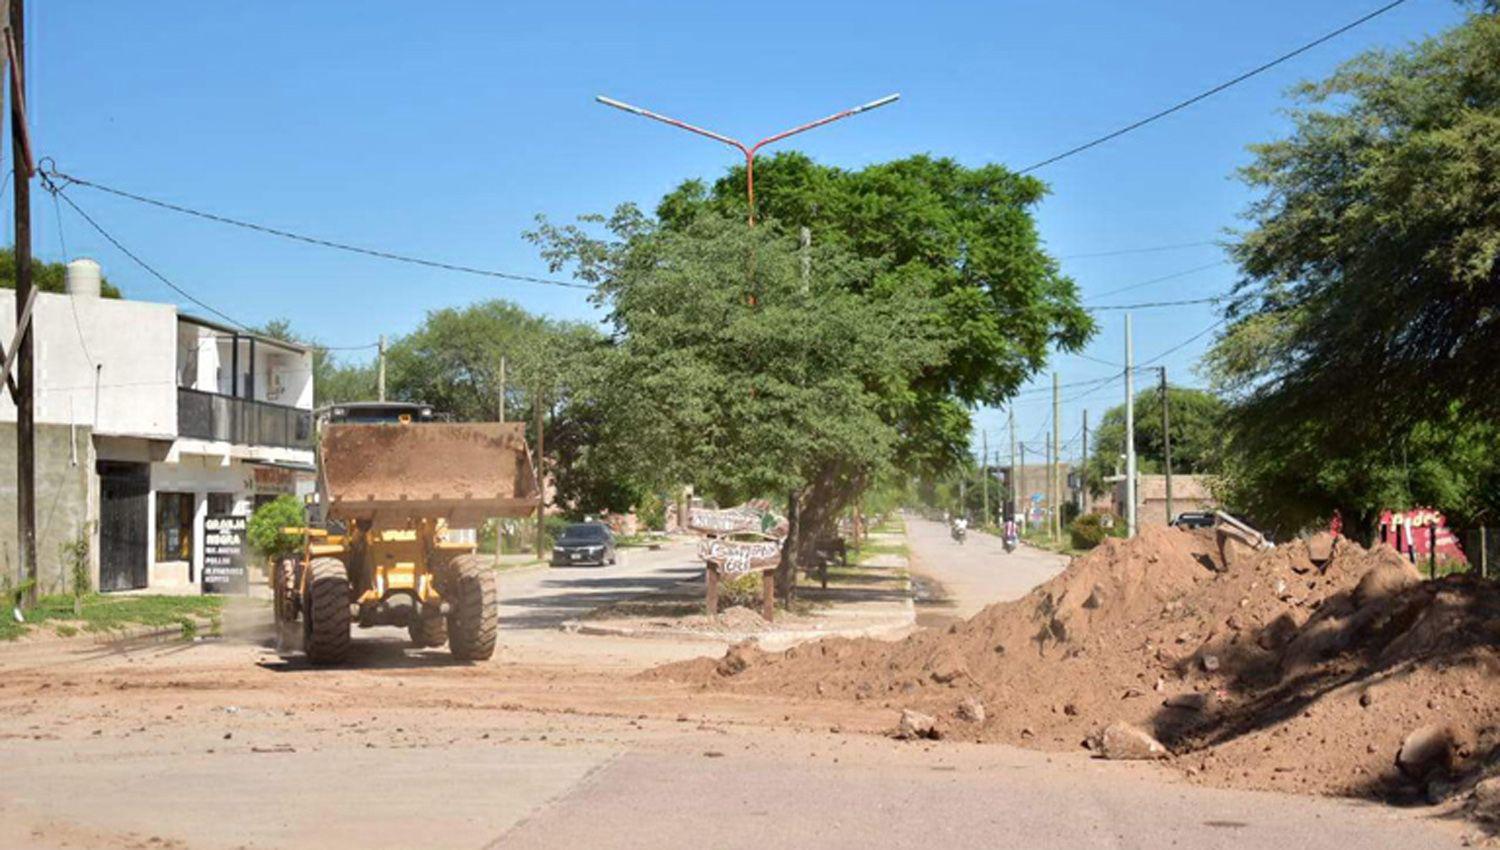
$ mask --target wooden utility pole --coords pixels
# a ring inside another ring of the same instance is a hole
[[[983,504],[984,518],[980,526],[990,523],[991,518],[988,488],[989,478],[989,457],[987,443],[987,431],[982,431],[982,442],[981,473],[984,477],[982,481],[983,493]]]
[[[14,247],[16,291],[15,304],[17,331],[20,335],[16,350],[17,462],[17,495],[19,550],[22,582],[26,583],[23,605],[28,609],[36,604],[39,579],[36,548],[35,503],[35,419],[33,371],[33,335],[28,316],[33,289],[29,187],[33,170],[24,102],[24,0],[10,0],[6,36],[10,77],[14,212]]]
[[[1080,471],[1080,512],[1086,512],[1089,492],[1089,486],[1087,468],[1089,462],[1088,443],[1088,415],[1086,407],[1082,414],[1082,441]]]
[[[1025,489],[1024,478],[1026,466],[1026,447],[1023,441],[1020,445],[1020,464],[1016,480],[1017,494],[1016,498],[1017,506],[1016,510],[1023,514],[1023,530],[1026,519],[1029,517],[1029,506],[1023,510],[1022,505],[1023,500],[1022,495]]]
[[[506,422],[506,387],[507,377],[506,372],[507,366],[506,359],[503,355],[500,359],[499,370],[499,389],[497,401],[498,416],[498,420],[501,424]]]
[[[1162,422],[1164,446],[1165,494],[1166,521],[1170,525],[1174,518],[1172,475],[1172,466],[1169,406],[1169,397],[1166,366],[1159,367],[1162,414]]]
[[[1126,456],[1125,511],[1127,538],[1134,538],[1137,530],[1136,457],[1134,424],[1134,369],[1132,327],[1131,314],[1127,312],[1124,318],[1125,330],[1125,361],[1124,368],[1125,390],[1125,452]]]
[[[1009,449],[1009,474],[1007,480],[1008,502],[1006,519],[1012,518],[1016,511],[1017,499],[1016,495],[1018,482],[1017,478],[1014,410],[1012,405],[1008,411]]]
[[[545,473],[544,436],[544,424],[542,392],[538,385],[535,402],[536,438],[536,471],[538,487],[535,536],[535,552],[538,559],[545,557],[544,548],[544,518],[546,477]]]
[[[383,402],[386,401],[386,352],[385,337],[382,333],[378,339],[377,396],[379,401]]]
[[[1061,466],[1060,449],[1060,408],[1058,374],[1054,370],[1052,377],[1053,422],[1051,455],[1052,459],[1051,471],[1053,512],[1051,527],[1053,541],[1061,540],[1062,484],[1060,466]]]

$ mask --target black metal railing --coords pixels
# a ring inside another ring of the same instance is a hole
[[[178,387],[178,432],[179,436],[247,445],[310,449],[314,447],[313,414],[308,410]]]

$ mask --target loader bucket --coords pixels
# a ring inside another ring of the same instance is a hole
[[[402,526],[413,519],[442,518],[452,527],[472,527],[488,517],[522,517],[534,513],[537,503],[536,482],[521,423],[448,423],[374,424],[330,423],[322,429],[319,446],[321,472],[329,519],[365,521],[383,527]]]

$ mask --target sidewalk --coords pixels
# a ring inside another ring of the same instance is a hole
[[[864,563],[852,563],[859,554],[851,550],[851,565],[829,568],[829,586],[825,589],[818,585],[817,573],[800,575],[794,611],[778,609],[775,623],[767,623],[755,613],[743,608],[727,608],[711,619],[703,611],[705,587],[701,573],[664,591],[609,605],[563,623],[562,630],[579,634],[712,642],[732,644],[751,639],[770,652],[826,637],[898,638],[914,630],[916,617],[903,534],[872,534],[864,544]]]

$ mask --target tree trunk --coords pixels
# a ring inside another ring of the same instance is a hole
[[[797,563],[797,543],[800,524],[800,515],[799,494],[796,490],[789,492],[787,506],[788,532],[783,545],[781,559],[776,571],[775,580],[775,591],[789,607],[795,595]]]

